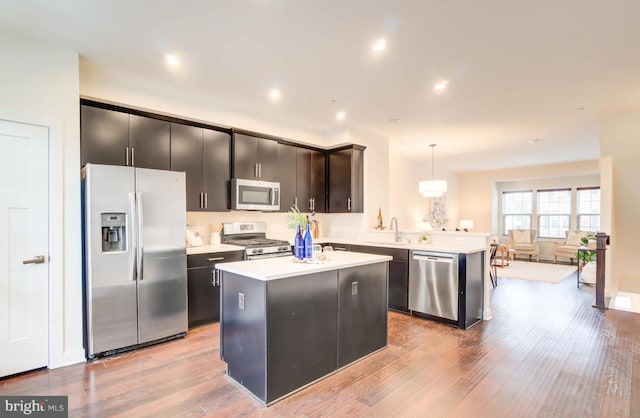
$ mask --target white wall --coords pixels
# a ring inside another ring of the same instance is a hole
[[[49,219],[49,237],[50,259],[49,267],[50,327],[49,367],[56,367],[84,361],[82,320],[81,243],[80,205],[79,110],[78,102],[79,87],[78,54],[73,52],[61,50],[41,44],[29,42],[0,33],[0,50],[2,54],[0,69],[0,118],[41,125],[49,127],[50,214]]]
[[[608,117],[601,122],[601,156],[612,158],[612,189],[611,240],[610,246],[612,275],[617,281],[620,292],[640,293],[640,272],[636,263],[637,258],[638,240],[640,236],[640,182],[638,181],[640,148],[640,111],[634,111]]]

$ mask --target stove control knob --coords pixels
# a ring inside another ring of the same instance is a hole
[[[255,249],[256,253],[260,254],[263,253],[263,249],[257,249],[256,251]]]

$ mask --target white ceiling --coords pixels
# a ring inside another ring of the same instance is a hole
[[[280,121],[284,116],[322,132],[336,131],[340,123],[335,120],[337,110],[347,111],[347,124],[391,137],[391,146],[408,158],[427,161],[430,157],[428,143],[437,143],[436,161],[454,170],[508,167],[599,158],[598,120],[606,115],[640,107],[640,0],[540,0],[524,2],[509,0],[198,0],[0,0],[0,30],[75,50],[93,66],[139,74],[153,80],[227,101]],[[182,67],[172,72],[163,63],[167,52],[182,57]],[[369,48],[380,37],[387,38],[387,50],[375,56]],[[435,94],[431,88],[440,78],[451,81],[445,94]],[[282,99],[275,105],[268,100],[267,93],[275,85],[282,90]]]

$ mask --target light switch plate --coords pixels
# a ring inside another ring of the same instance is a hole
[[[244,310],[245,308],[245,297],[244,293],[239,292],[239,309]]]
[[[358,283],[356,280],[354,283],[353,281],[351,285],[352,289],[352,296],[356,296],[358,293]]]

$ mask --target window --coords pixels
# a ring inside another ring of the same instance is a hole
[[[502,206],[503,222],[503,232],[506,235],[510,229],[531,229],[532,199],[532,191],[516,191],[514,192],[503,192]]]
[[[538,236],[548,238],[565,238],[565,231],[569,230],[571,214],[571,189],[557,189],[555,190],[537,190],[538,232]]]
[[[594,232],[600,230],[600,188],[577,188],[577,229],[581,231],[590,231]]]

